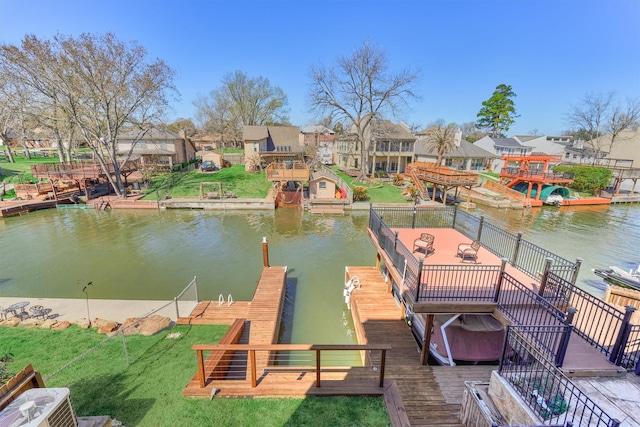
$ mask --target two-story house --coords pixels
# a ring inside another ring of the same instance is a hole
[[[156,128],[152,128],[140,138],[138,133],[134,131],[124,132],[118,135],[117,139],[118,151],[119,155],[124,156],[131,154],[130,160],[139,160],[140,167],[160,167],[164,169],[171,169],[174,164],[186,163],[195,159],[196,155],[196,149],[189,139],[169,131]]]
[[[491,161],[491,169],[499,174],[504,166],[504,161],[500,159],[503,155],[520,156],[525,156],[529,155],[533,152],[535,147],[528,145],[524,145],[514,138],[493,138],[489,136],[485,136],[473,144],[496,155],[496,158]]]
[[[245,163],[246,170],[252,170],[265,168],[269,164],[275,161],[292,162],[295,160],[303,160],[304,156],[304,145],[301,136],[299,127],[295,126],[245,126],[243,132]]]
[[[367,159],[370,172],[380,171],[390,173],[403,173],[408,165],[412,163],[416,138],[410,131],[409,127],[402,122],[395,124],[388,120],[373,120],[365,133],[365,142],[368,153]],[[358,144],[355,134],[355,129],[353,125],[349,132],[336,138],[335,148],[336,154],[336,163],[342,170],[356,170],[360,168],[361,151],[362,147]]]
[[[322,163],[327,165],[334,163],[333,156],[335,136],[334,131],[322,125],[312,125],[304,128],[301,132],[304,144],[309,147],[312,147],[317,153],[318,160]]]

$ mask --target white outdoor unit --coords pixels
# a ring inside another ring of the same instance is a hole
[[[26,391],[19,396],[0,412],[0,427],[78,427],[77,420],[73,411],[69,398],[69,388],[34,388]]]

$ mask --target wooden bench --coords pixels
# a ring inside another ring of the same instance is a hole
[[[212,351],[211,353],[204,363],[208,371],[212,373],[207,377],[211,380],[224,380],[227,374],[235,351]],[[218,344],[237,344],[244,330],[246,319],[236,319],[232,324],[229,329],[221,339]]]

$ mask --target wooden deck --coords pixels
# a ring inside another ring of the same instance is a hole
[[[571,337],[562,369],[566,376],[619,376],[625,374],[620,368],[609,362],[606,356],[574,332]],[[414,240],[420,237],[421,232],[428,232],[435,236],[434,244],[435,252],[425,258],[424,264],[440,265],[461,264],[461,259],[456,256],[458,243],[469,243],[470,239],[453,229],[396,229],[399,239],[407,248],[412,249]],[[505,271],[521,283],[536,292],[541,283],[507,263]],[[500,265],[501,259],[482,247],[478,253],[478,264],[485,265]],[[509,320],[497,310],[495,314],[503,323],[508,324]],[[386,255],[377,244],[376,239],[372,238],[377,251],[385,258]],[[414,257],[423,257],[424,253],[414,252]],[[458,303],[462,312],[464,303]],[[400,274],[396,270],[396,283]],[[386,259],[387,266],[392,264]]]
[[[459,416],[465,381],[488,381],[495,366],[470,366],[447,368],[420,364],[420,352],[409,328],[403,318],[402,311],[391,296],[381,275],[374,267],[347,267],[350,275],[359,277],[362,287],[352,294],[352,312],[359,343],[389,343],[392,347],[386,358],[386,380],[397,384],[403,407],[412,426],[461,426]],[[375,367],[380,362],[373,357],[372,363]]]

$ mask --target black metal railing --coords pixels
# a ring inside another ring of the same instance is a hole
[[[521,233],[515,234],[510,233],[488,222],[482,217],[478,217],[454,207],[402,207],[370,206],[370,226],[383,221],[390,228],[452,228],[473,240],[478,240],[485,249],[502,258],[507,258],[513,266],[533,278],[538,280],[548,258],[553,260],[552,271],[567,280],[575,282],[580,266],[580,260],[572,262],[523,239]]]
[[[562,364],[562,360],[559,360],[559,355],[566,355],[566,348],[568,344],[568,338],[571,333],[571,325],[555,326],[529,326],[515,325],[510,327],[524,335],[522,337],[530,341],[531,345],[538,349],[543,356],[548,360],[553,362],[556,367]]]
[[[625,313],[617,308],[581,289],[551,271],[547,277],[545,289],[552,288],[560,298],[564,296],[567,304],[578,309],[573,323],[576,332],[592,345],[609,357],[614,350],[615,344],[622,331],[622,327],[625,321]],[[621,341],[619,348],[623,345]]]
[[[531,290],[507,273],[503,273],[497,301],[499,309],[506,315],[513,324],[520,325],[563,326],[566,319],[565,313],[548,300]]]
[[[423,265],[419,289],[416,301],[420,302],[430,300],[464,301],[493,301],[502,268],[498,265]]]
[[[628,370],[635,370],[635,375],[640,375],[640,325],[628,325],[628,329],[625,333],[627,337],[625,346],[614,362],[618,365],[623,367]]]
[[[498,371],[500,376],[505,379],[520,396],[530,409],[535,412],[545,425],[555,425],[570,422],[577,426],[612,427],[620,427],[620,421],[612,418],[563,374],[555,365],[554,360],[548,358],[544,351],[541,351],[526,330],[520,331],[518,327],[508,327],[503,352]]]

